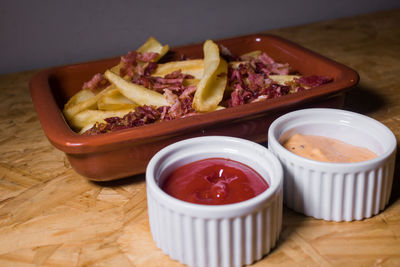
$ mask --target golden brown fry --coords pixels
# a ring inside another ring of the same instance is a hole
[[[256,58],[263,52],[259,50],[255,50],[244,54],[239,57],[241,57],[243,61],[231,61],[229,62],[229,66],[234,69],[236,69],[238,68],[240,64],[248,64],[248,61],[245,60],[250,60],[252,58],[256,59]]]
[[[224,60],[220,58],[219,53],[219,49],[217,45],[211,40],[207,40],[204,44],[203,48],[204,52],[204,71],[201,79],[197,87],[193,101],[193,107],[196,111],[203,112],[207,112],[215,110],[220,102],[222,100],[227,81],[227,69],[228,65]]]
[[[292,81],[296,78],[300,78],[300,76],[298,75],[269,75],[268,77],[275,82],[281,85],[285,85],[287,82],[291,82]]]
[[[184,79],[183,84],[185,86],[197,86],[200,81],[199,79]]]
[[[259,55],[261,55],[262,51],[258,50],[254,50],[254,51],[249,52],[242,55],[239,57],[246,58],[254,58],[254,59],[258,58]]]
[[[151,52],[160,54],[152,61],[156,62],[157,61],[167,53],[169,49],[169,45],[164,45],[164,46],[154,38],[150,37],[138,50],[136,51],[142,53]],[[119,64],[109,69],[113,72],[118,75],[119,75],[121,67],[124,65],[120,62]],[[144,63],[140,62],[144,65],[148,63]]]
[[[158,65],[157,68],[154,73],[150,75],[155,76],[163,77],[166,75],[178,70],[182,70],[180,71],[185,74],[189,74],[193,76],[197,79],[201,79],[203,74],[204,64],[204,63],[203,59],[193,59],[195,60],[175,61],[174,61]]]
[[[104,95],[97,101],[97,105],[99,110],[114,110],[129,109],[133,109],[137,107],[138,105],[127,98],[121,94],[117,88],[115,88]]]
[[[246,61],[232,61],[228,63],[229,65],[232,69],[236,69],[238,68],[240,64],[244,63]]]
[[[164,45],[164,46],[157,40],[153,37],[150,37],[138,50],[137,48],[137,52],[143,53],[148,52],[158,53],[160,55],[153,61],[157,61],[167,53],[169,49],[169,47],[168,45]]]
[[[92,124],[94,123],[91,123],[87,125],[82,128],[78,133],[81,134],[85,133],[86,131],[92,128],[95,124],[96,123]]]
[[[94,92],[91,92],[93,91],[86,89],[84,89],[79,91],[74,95],[72,96],[65,106],[67,107],[75,105],[85,101],[95,96]]]
[[[109,70],[118,75],[120,74],[120,70],[123,65],[121,62],[119,64],[109,69]]]
[[[127,109],[123,110],[110,111],[96,110],[85,110],[78,113],[73,116],[70,121],[70,126],[79,131],[80,130],[85,127],[86,129],[89,125],[93,125],[97,122],[101,123],[106,121],[104,121],[105,118],[114,117],[122,117],[128,113],[132,111],[134,111],[134,109]]]
[[[117,87],[120,93],[135,103],[139,105],[149,105],[158,107],[163,106],[167,106],[168,103],[162,94],[159,93],[136,84],[134,84],[125,80],[111,71],[107,70],[105,73],[105,77],[113,84]]]
[[[84,110],[92,109],[96,109],[97,105],[97,100],[102,97],[106,93],[114,88],[113,85],[111,85],[101,91],[96,95],[91,91],[86,89],[84,89],[80,91],[71,98],[64,107],[63,113],[67,120],[69,120],[76,114]]]

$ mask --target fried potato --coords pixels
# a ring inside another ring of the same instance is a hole
[[[183,84],[185,86],[197,86],[200,81],[200,79],[184,79]]]
[[[195,60],[174,61],[158,65],[157,68],[151,75],[154,76],[164,77],[166,75],[178,70],[182,70],[180,71],[185,74],[189,74],[193,76],[197,79],[201,79],[203,74],[204,64],[204,63],[203,59],[193,59]]]
[[[248,60],[255,59],[263,52],[259,50],[255,50],[244,54],[240,56],[241,60],[242,61],[231,61],[229,62],[229,66],[234,69],[236,69],[238,68],[240,64],[248,64]]]
[[[118,75],[119,75],[120,71],[120,69],[121,69],[123,65],[121,61],[119,64],[109,69],[110,71]]]
[[[244,61],[231,61],[230,63],[229,61],[229,65],[232,69],[236,69],[238,68],[240,64],[244,63]]]
[[[204,44],[203,48],[204,54],[204,69],[202,77],[197,87],[198,87],[195,93],[192,106],[196,111],[203,112],[207,112],[215,110],[220,102],[222,100],[227,81],[227,72],[228,64],[224,60],[220,58],[218,45],[216,45],[212,40],[207,40]]]
[[[69,120],[71,127],[79,131],[83,128],[91,128],[87,125],[92,125],[92,126],[97,122],[101,123],[106,121],[104,121],[105,118],[114,117],[122,117],[128,113],[132,111],[134,111],[134,109],[126,109],[122,110],[109,111],[97,110],[85,110],[76,114]]]
[[[142,86],[135,84],[125,80],[111,71],[107,70],[105,73],[105,77],[113,84],[118,88],[119,92],[126,97],[135,103],[139,105],[150,105],[158,107],[163,106],[169,106],[167,101],[162,94],[146,88]]]
[[[137,107],[138,105],[121,94],[117,88],[114,88],[114,89],[110,91],[106,94],[101,97],[97,102],[97,106],[99,110],[114,110],[129,109],[133,109]]]
[[[137,52],[143,53],[148,52],[158,53],[159,54],[157,58],[153,61],[157,61],[167,53],[169,49],[169,47],[168,45],[164,45],[164,46],[157,40],[153,37],[150,37],[138,50],[137,48]]]
[[[296,75],[269,75],[268,77],[275,82],[281,85],[285,85],[287,82],[291,82],[292,81],[296,78],[300,78],[300,76]]]
[[[262,51],[258,50],[255,50],[244,54],[240,56],[241,58],[245,59],[249,58],[249,59],[253,58],[255,59],[262,54]]]
[[[160,54],[152,61],[156,62],[157,61],[167,53],[169,49],[169,45],[164,45],[164,46],[157,40],[153,37],[150,37],[140,48],[136,50],[137,52],[144,53],[151,52]],[[122,61],[119,64],[109,69],[114,73],[119,75],[120,71],[120,70],[123,65]],[[140,62],[144,65],[148,63],[144,63]]]
[[[113,89],[114,87],[115,86],[111,85],[99,92],[97,95],[91,91],[86,89],[84,89],[75,94],[67,103],[64,107],[63,113],[65,117],[69,120],[76,114],[84,110],[96,109],[97,107],[97,102],[99,98],[100,98],[109,91]]]
[[[91,123],[85,126],[77,133],[82,134],[83,134],[88,130],[92,128],[95,124],[96,123],[92,124],[94,123]]]
[[[96,101],[91,101],[95,99],[95,94],[91,91],[87,89],[86,89],[78,91],[74,96],[73,95],[65,105],[63,111],[64,115],[68,118],[72,117],[75,114],[79,112],[84,109],[91,109],[95,108]]]
[[[66,107],[75,105],[85,101],[95,96],[94,92],[91,92],[93,91],[86,89],[84,89],[79,91],[73,96],[72,96],[65,106],[67,106]]]

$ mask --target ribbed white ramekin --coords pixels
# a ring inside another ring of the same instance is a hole
[[[241,266],[245,264],[250,264],[266,255],[275,245],[278,239],[282,223],[282,199],[283,171],[279,160],[266,148],[253,142],[237,138],[216,136],[210,136],[184,140],[171,145],[158,152],[149,162],[146,173],[148,211],[151,230],[154,239],[158,247],[172,258],[190,266]],[[171,171],[178,167],[188,163],[202,159],[215,157],[232,159],[250,166],[266,179],[270,187],[258,196],[242,202],[226,205],[205,205],[195,204],[179,200],[165,193],[160,186]]]
[[[345,221],[360,220],[377,214],[384,209],[389,200],[393,179],[395,159],[396,141],[395,137],[389,129],[378,121],[363,115],[347,111],[334,109],[305,109],[286,114],[278,118],[271,124],[268,134],[268,147],[280,160],[284,169],[284,205],[296,211],[320,219],[339,221]],[[368,148],[379,156],[371,160],[354,163],[333,163],[316,161],[299,156],[284,148],[281,144],[295,133],[325,136],[341,140],[347,143]]]

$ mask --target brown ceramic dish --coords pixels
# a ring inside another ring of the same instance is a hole
[[[338,108],[342,107],[346,90],[357,84],[359,79],[358,74],[353,70],[347,67],[274,35],[251,35],[216,41],[228,47],[234,54],[241,54],[255,50],[263,50],[278,62],[287,62],[296,70],[305,75],[325,75],[333,78],[333,82],[301,92],[274,99],[262,101],[195,116],[168,121],[126,130],[94,136],[83,136],[71,131],[61,112],[64,105],[71,96],[81,89],[83,82],[87,81],[96,73],[102,72],[118,63],[120,58],[107,59],[93,62],[54,68],[42,71],[33,77],[30,83],[30,90],[34,105],[45,133],[53,145],[65,153],[72,166],[77,172],[91,180],[103,181],[112,180],[137,174],[144,173],[147,163],[158,150],[174,142],[188,138],[207,135],[224,135],[244,138],[257,142],[265,142],[267,138],[268,127],[273,120],[282,114],[296,109],[308,107],[331,107]],[[173,48],[172,50],[192,58],[202,58],[202,43],[193,45]]]

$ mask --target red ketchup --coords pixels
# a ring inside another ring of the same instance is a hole
[[[166,179],[161,188],[168,194],[176,198],[181,200],[198,204],[215,205],[230,204],[246,200],[258,195],[264,191],[269,187],[268,183],[254,170],[249,166],[233,160],[221,158],[209,158],[190,163],[182,166],[174,170]]]

